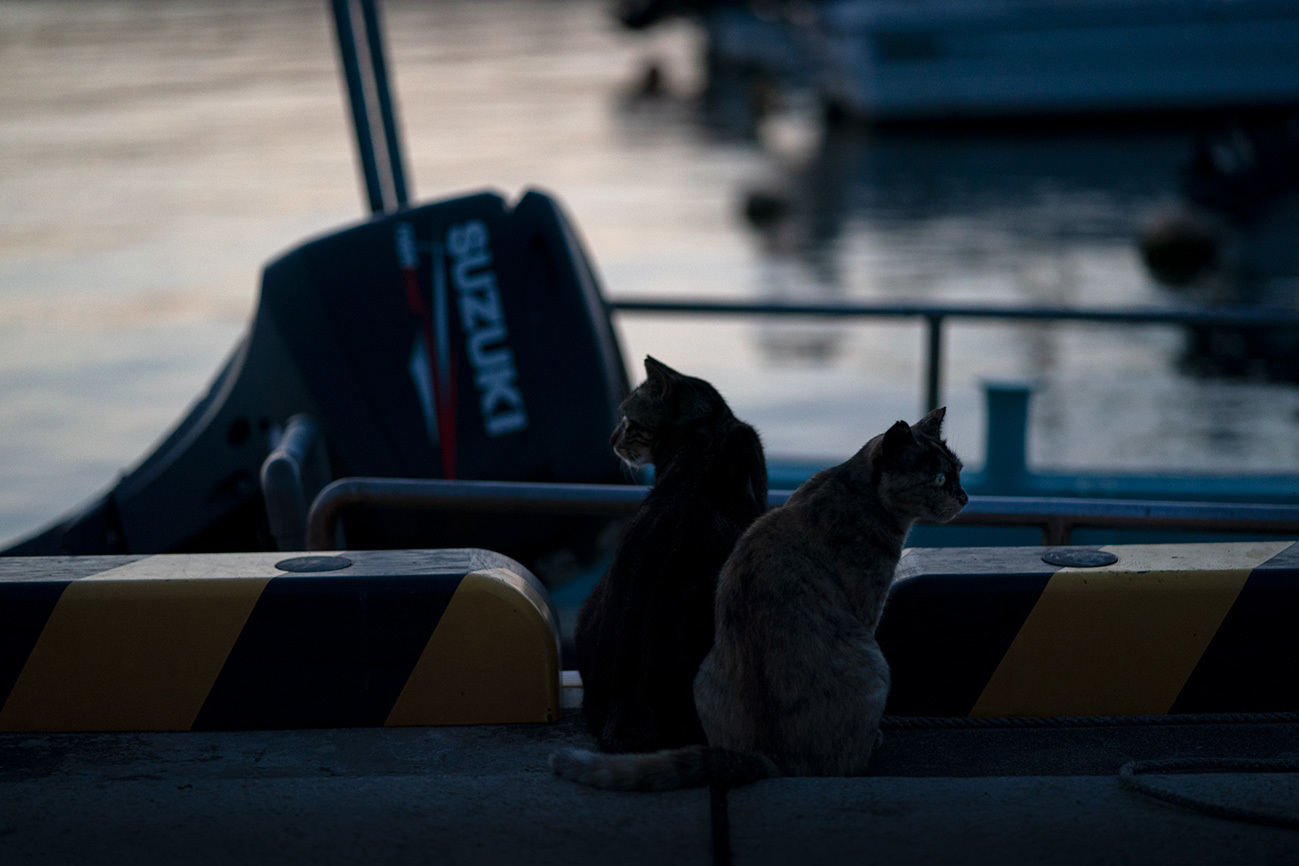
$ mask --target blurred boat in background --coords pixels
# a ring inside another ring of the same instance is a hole
[[[710,59],[720,64],[760,66],[783,75],[799,69],[809,75],[826,106],[835,113],[876,122],[929,122],[988,118],[1025,119],[1081,115],[1126,115],[1284,108],[1299,104],[1299,67],[1293,62],[1299,39],[1299,4],[1286,0],[970,0],[831,0],[821,3],[640,3],[622,14],[624,22],[643,27],[657,15],[688,8],[700,17],[708,33]]]

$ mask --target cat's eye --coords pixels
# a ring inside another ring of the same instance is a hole
[[[941,472],[936,475],[934,482],[935,486],[940,487],[944,486],[946,479],[946,474]]]

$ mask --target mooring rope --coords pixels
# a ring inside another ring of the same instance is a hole
[[[1299,759],[1256,759],[1196,758],[1184,759],[1129,761],[1121,767],[1119,777],[1122,785],[1141,794],[1208,815],[1238,821],[1299,830],[1299,814],[1215,803],[1158,787],[1140,775],[1157,773],[1216,772],[1254,773],[1299,773]],[[1031,728],[1064,728],[1110,726],[1176,726],[1226,724],[1299,724],[1299,712],[1114,716],[964,717],[884,716],[880,728],[890,729]],[[710,817],[713,866],[731,866],[731,852],[727,789],[713,785],[710,789]]]
[[[1119,778],[1122,785],[1141,794],[1205,814],[1230,820],[1299,830],[1299,812],[1287,812],[1217,803],[1166,789],[1153,784],[1147,779],[1139,777],[1145,774],[1165,774],[1195,772],[1268,773],[1299,773],[1299,759],[1261,759],[1194,758],[1127,762],[1120,770]]]
[[[1096,726],[1169,726],[1223,724],[1299,724],[1299,712],[1274,712],[1269,713],[1168,714],[1164,715],[1098,716],[1007,716],[983,717],[884,716],[880,726],[885,729],[1029,728],[1089,727]]]
[[[1119,778],[1122,785],[1141,794],[1205,814],[1231,820],[1299,830],[1299,811],[1286,812],[1216,803],[1165,789],[1140,776],[1144,775],[1194,772],[1289,773],[1299,772],[1299,759],[1189,758],[1185,759],[1139,760],[1129,761],[1120,768]],[[1183,726],[1225,724],[1299,724],[1299,712],[1272,712],[1268,713],[1232,713],[1108,716],[1062,716],[950,717],[884,716],[880,728],[897,730],[916,729],[992,729],[1069,728],[1115,726]]]

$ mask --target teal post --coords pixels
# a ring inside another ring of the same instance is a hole
[[[988,382],[984,384],[987,412],[986,463],[984,473],[987,493],[994,495],[1017,495],[1025,491],[1027,470],[1026,451],[1029,400],[1032,386],[1024,382]]]

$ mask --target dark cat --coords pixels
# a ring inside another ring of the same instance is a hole
[[[719,393],[708,382],[679,373],[648,356],[645,361],[647,379],[620,404],[622,419],[610,438],[614,451],[631,466],[655,465],[655,484],[623,532],[608,571],[582,607],[575,632],[577,662],[584,684],[583,710],[587,725],[603,750],[615,752],[644,751],[705,742],[693,700],[692,681],[713,640],[713,603],[718,573],[743,531],[766,509],[767,481],[765,458],[759,437],[752,427],[735,418]]]
[[[911,427],[901,421],[869,442],[849,461],[821,472],[798,488],[785,506],[767,513],[741,539],[720,575],[716,603],[716,643],[702,665],[694,685],[695,700],[708,744],[648,754],[611,756],[570,749],[551,755],[551,767],[558,775],[598,787],[623,790],[660,790],[711,783],[727,787],[777,775],[863,775],[874,748],[891,678],[874,634],[909,528],[918,519],[942,523],[954,517],[968,501],[959,479],[961,463],[940,438],[941,408]]]

